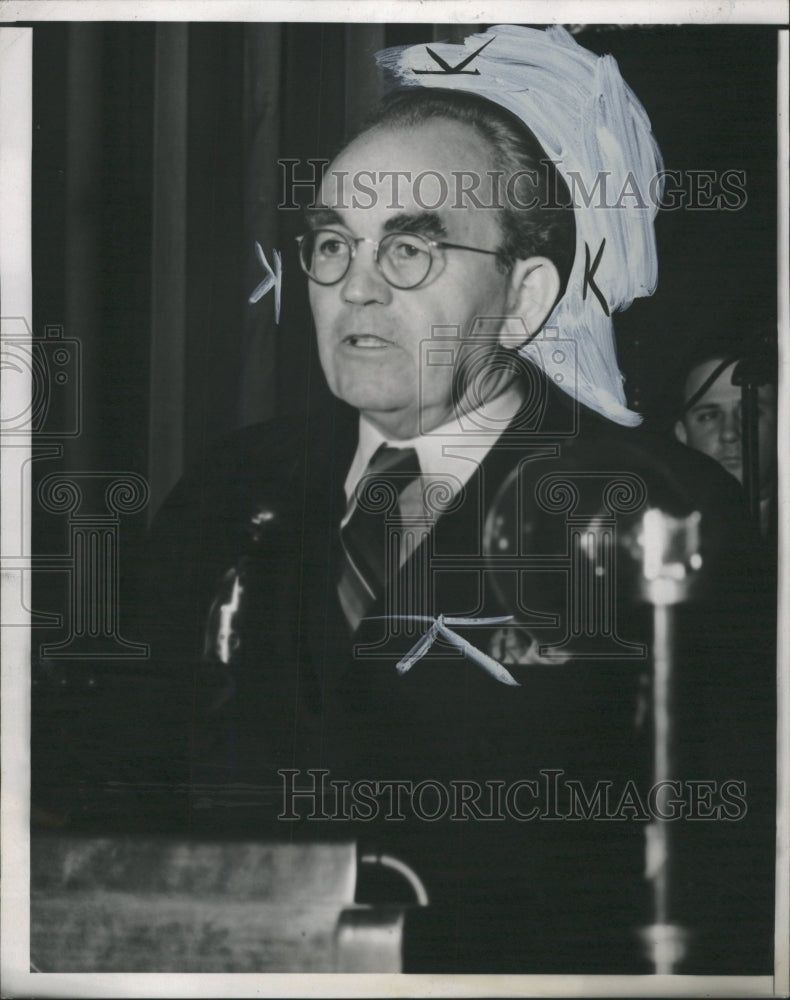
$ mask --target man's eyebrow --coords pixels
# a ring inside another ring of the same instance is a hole
[[[707,402],[700,402],[691,407],[688,412],[691,414],[694,413],[699,413],[705,411],[717,411],[721,409],[720,404]]]
[[[446,227],[440,216],[435,212],[426,211],[419,213],[401,213],[388,219],[383,228],[389,232],[400,231],[414,233],[434,238],[446,237],[447,233]]]
[[[304,208],[306,221],[311,228],[315,228],[327,225],[344,225],[339,213],[333,209],[323,206],[311,206]]]

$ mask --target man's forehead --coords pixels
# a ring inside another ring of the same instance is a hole
[[[465,196],[465,189],[486,189],[496,179],[493,152],[472,126],[442,117],[408,127],[375,127],[354,139],[329,165],[322,180],[318,201],[322,205],[341,210],[348,208],[386,208],[392,211],[432,211],[440,214],[478,205],[482,198],[471,199]]]
[[[309,226],[344,225],[358,235],[377,238],[389,231],[417,232],[429,238],[479,242],[482,247],[494,249],[501,240],[502,199],[499,179],[490,170],[487,155],[482,152],[454,161],[446,150],[434,157],[432,149],[414,146],[404,150],[392,145],[392,132],[383,141],[363,143],[357,156],[355,143],[327,168],[314,206],[306,211]],[[412,142],[411,133],[403,129],[404,141]]]
[[[438,115],[410,125],[394,124],[377,125],[353,138],[337,155],[328,169],[378,169],[383,165],[392,169],[413,169],[429,167],[438,170],[476,166],[482,161],[487,166],[493,152],[488,143],[473,125]]]
[[[723,362],[724,358],[715,358],[700,363],[690,371],[686,380],[685,395],[687,399],[697,392]],[[732,376],[736,361],[723,369],[698,402],[714,397],[723,399],[732,394],[739,397],[741,391],[736,387],[732,386]]]
[[[720,372],[718,376],[692,408],[690,412],[707,405],[732,406],[740,405],[741,399],[741,386],[733,384],[732,378],[739,361],[735,360]],[[723,362],[723,357],[704,362],[692,369],[686,381],[685,396],[687,400],[698,391],[704,383]],[[775,397],[775,387],[769,384],[758,387],[758,395],[761,401],[771,402]]]

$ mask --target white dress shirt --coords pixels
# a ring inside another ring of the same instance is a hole
[[[414,448],[418,456],[422,475],[417,482],[402,492],[400,504],[403,514],[418,513],[436,518],[443,508],[449,506],[512,420],[522,404],[523,394],[519,385],[514,385],[476,410],[453,416],[449,421],[425,434],[406,440],[390,440],[360,414],[358,446],[344,484],[347,506],[346,513],[341,523],[345,525],[353,512],[355,491],[377,449],[383,444],[398,448]],[[434,493],[430,511],[423,510],[422,495],[433,483],[442,484],[442,489]]]

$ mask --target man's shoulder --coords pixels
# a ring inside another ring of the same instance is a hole
[[[571,443],[571,449],[588,456],[583,462],[589,465],[597,460],[603,469],[609,464],[614,472],[618,468],[635,471],[645,477],[646,485],[653,487],[657,497],[675,495],[677,499],[699,506],[729,509],[736,515],[743,514],[743,496],[737,481],[716,462],[670,437],[644,425],[632,428],[620,425],[591,413],[584,408],[579,421],[579,431]]]
[[[259,459],[306,460],[318,454],[331,454],[340,448],[348,448],[349,441],[356,432],[357,421],[354,412],[344,406],[326,405],[315,409],[307,408],[274,417],[266,421],[234,430],[212,440],[206,450],[206,468],[234,470],[248,462]]]
[[[610,420],[579,402],[538,371],[532,374],[532,399],[535,404],[525,410],[527,422],[516,420],[505,438],[528,441],[532,433],[537,433],[536,441],[553,445],[559,466],[584,472],[631,472],[642,477],[656,497],[666,501],[671,496],[706,506],[731,506],[738,510],[743,509],[738,483],[714,461],[683,445],[674,438],[645,425],[628,427]]]
[[[650,455],[653,466],[663,475],[671,478],[682,493],[698,506],[708,509],[713,509],[742,521],[746,514],[743,492],[737,480],[712,459],[668,436],[649,429],[638,428],[633,431],[623,430],[633,435],[633,447]]]
[[[676,518],[685,518],[697,511],[701,516],[701,540],[713,566],[730,566],[737,553],[749,562],[756,537],[748,518],[742,491],[737,481],[716,462],[649,427],[625,427],[604,418],[582,406],[577,406],[571,433],[546,438],[544,442],[555,445],[545,458],[527,463],[523,476],[534,481],[530,488],[538,495],[540,486],[545,491],[551,484],[581,498],[574,508],[576,516],[599,505],[618,517],[625,512],[625,521],[649,508],[656,508]],[[550,414],[558,410],[557,392],[547,409]],[[558,403],[566,410],[570,404],[561,398]]]
[[[237,504],[240,497],[253,494],[276,494],[281,497],[290,490],[301,490],[308,482],[318,484],[331,474],[340,457],[352,454],[355,446],[356,423],[344,408],[330,406],[285,414],[264,422],[233,430],[210,441],[194,461],[169,498],[168,504],[198,501],[213,508]]]
[[[223,573],[248,554],[256,553],[270,562],[270,579],[274,580],[287,564],[318,534],[337,507],[336,455],[350,447],[347,414],[329,410],[284,415],[265,423],[247,426],[216,438],[206,446],[157,512],[139,555],[141,577],[149,590],[154,580],[157,600],[174,602],[167,590],[179,590],[181,605],[189,605],[190,594],[204,611]],[[352,434],[350,448],[356,447]]]

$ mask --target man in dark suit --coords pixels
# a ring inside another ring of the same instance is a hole
[[[701,542],[674,560],[689,576],[702,559],[693,606],[681,621],[674,719],[676,777],[712,783],[704,832],[689,824],[677,835],[671,923],[691,925],[697,936],[684,969],[767,971],[766,895],[762,887],[722,889],[715,872],[754,847],[754,827],[727,813],[721,787],[729,779],[744,780],[753,814],[771,813],[761,742],[771,725],[754,734],[742,699],[753,699],[761,712],[763,682],[731,648],[731,625],[749,579],[748,542],[729,477],[678,445],[653,443],[631,428],[618,377],[589,363],[590,342],[556,337],[566,299],[599,311],[608,286],[584,253],[566,185],[523,122],[474,94],[410,91],[396,100],[332,162],[300,245],[324,373],[338,403],[330,412],[306,412],[301,425],[253,427],[220,444],[196,476],[181,484],[162,511],[153,532],[152,641],[189,697],[173,698],[174,743],[151,756],[195,787],[188,818],[172,819],[212,833],[277,837],[355,837],[366,851],[394,856],[418,874],[431,903],[407,922],[406,969],[441,971],[650,971],[636,930],[655,922],[643,869],[652,754],[649,695],[650,606],[645,602],[642,515],[651,506],[679,518],[701,512]],[[458,176],[484,177],[503,164],[526,180],[517,203],[539,208],[485,208],[475,199],[447,197]],[[439,615],[467,619],[446,635],[411,651]],[[762,923],[752,936],[733,932],[756,914]],[[416,176],[434,181],[436,193],[412,184]],[[352,184],[364,172],[368,196]],[[393,176],[409,181],[394,193]]]

